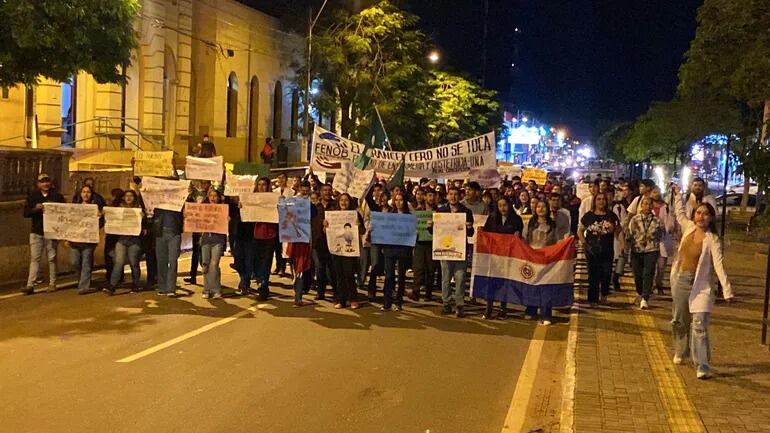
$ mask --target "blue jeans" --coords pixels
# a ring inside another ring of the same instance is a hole
[[[49,268],[49,277],[50,285],[55,285],[56,281],[56,271],[57,273],[56,263],[57,241],[45,238],[40,234],[30,233],[29,239],[30,245],[30,262],[28,278],[26,287],[33,287],[40,271],[40,263],[45,253]]]
[[[89,290],[91,283],[91,278],[94,252],[96,245],[92,244],[86,246],[82,245],[71,246],[71,262],[76,274],[76,278],[78,281],[78,290]]]
[[[224,244],[218,243],[205,243],[201,245],[201,262],[203,270],[204,282],[204,286],[203,293],[214,294],[221,294],[222,290],[221,283],[221,279],[220,260],[224,251]]]
[[[312,251],[312,257],[316,279],[316,288],[318,297],[325,297],[326,285],[331,284],[334,292],[335,285],[334,278],[332,274],[332,257],[327,248],[320,247],[322,248],[314,248]]]
[[[672,329],[675,354],[683,358],[691,356],[693,363],[703,369],[708,370],[710,358],[710,347],[708,333],[708,327],[710,320],[710,313],[689,313],[689,298],[693,284],[694,274],[681,272],[677,281],[672,283]]]
[[[178,269],[178,258],[180,253],[181,243],[181,235],[171,230],[163,229],[161,236],[156,238],[156,257],[158,265],[158,291],[161,293],[174,293],[176,290],[176,284]]]
[[[466,269],[467,265],[466,261],[445,261],[440,261],[442,276],[442,297],[443,305],[446,306],[450,304],[453,298],[456,306],[461,308],[464,304],[465,283]],[[452,294],[450,285],[453,277],[455,282],[454,294]]]
[[[118,284],[125,265],[130,264],[132,276],[132,283],[138,287],[141,273],[139,262],[142,250],[140,242],[130,243],[117,242],[115,246],[115,258],[113,268],[110,277],[110,285],[114,287]]]

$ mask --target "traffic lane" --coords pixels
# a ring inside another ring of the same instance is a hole
[[[245,425],[265,431],[307,431],[320,424],[342,431],[393,431],[394,424],[409,432],[421,424],[434,424],[432,431],[492,431],[502,422],[534,322],[487,323],[472,319],[463,321],[434,316],[431,310],[416,309],[400,314],[368,310],[337,312],[326,307],[293,309],[288,300],[277,300],[250,319],[239,320],[123,367],[115,362],[114,349],[91,352],[79,350],[63,351],[52,358],[74,361],[56,366],[37,378],[24,374],[7,384],[2,395],[17,397],[3,405],[4,419],[37,420],[36,414],[46,413],[45,420],[60,431],[62,426],[71,426],[73,432],[108,425],[111,431],[152,431],[162,425],[161,431],[189,431],[191,418],[196,431],[216,431],[224,426],[234,431],[250,431]],[[176,300],[176,314],[166,314],[147,331],[166,330],[170,319],[187,316],[189,312],[180,299]],[[384,404],[359,414],[358,406],[369,397]],[[252,402],[264,410],[270,417],[254,417],[249,410]],[[154,345],[167,336],[151,333],[143,338]],[[23,417],[27,401],[36,401],[34,413]],[[19,425],[17,431],[46,431],[31,425]],[[85,419],[70,419],[65,415],[84,413],[94,414]],[[92,347],[109,347],[103,334]],[[362,430],[356,421],[368,419],[373,423]],[[175,414],[170,417],[158,416],[158,410]],[[39,390],[42,385],[46,391],[42,402]],[[211,421],[211,411],[222,414]],[[61,411],[63,402],[71,407]],[[86,352],[92,359],[81,359]],[[131,350],[119,350],[123,356]],[[42,364],[51,364],[51,356]]]

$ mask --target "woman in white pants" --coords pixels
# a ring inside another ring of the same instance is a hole
[[[675,354],[673,358],[674,364],[681,364],[688,355],[692,357],[698,379],[707,379],[710,375],[710,350],[708,332],[711,311],[716,297],[716,288],[712,286],[711,277],[713,269],[722,285],[724,297],[729,303],[733,298],[733,292],[723,266],[722,246],[715,227],[716,210],[709,204],[704,202],[698,205],[688,218],[679,188],[674,186],[676,219],[682,227],[682,237],[677,256],[672,266],[671,277],[673,305],[673,316],[672,323]]]

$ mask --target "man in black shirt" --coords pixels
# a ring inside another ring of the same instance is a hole
[[[34,285],[40,270],[40,262],[45,251],[49,267],[49,291],[56,291],[56,258],[57,240],[45,239],[43,223],[44,203],[50,202],[65,203],[64,197],[52,188],[51,178],[46,173],[40,173],[37,178],[36,189],[28,194],[23,213],[25,218],[31,218],[30,247],[30,264],[27,285],[20,291],[26,295],[34,293]]]

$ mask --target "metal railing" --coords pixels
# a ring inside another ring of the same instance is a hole
[[[61,187],[65,181],[64,177],[67,172],[68,154],[62,151],[15,148],[9,147],[0,147],[0,202],[23,199],[29,190],[34,187],[37,177],[41,172],[49,175],[56,186]]]

